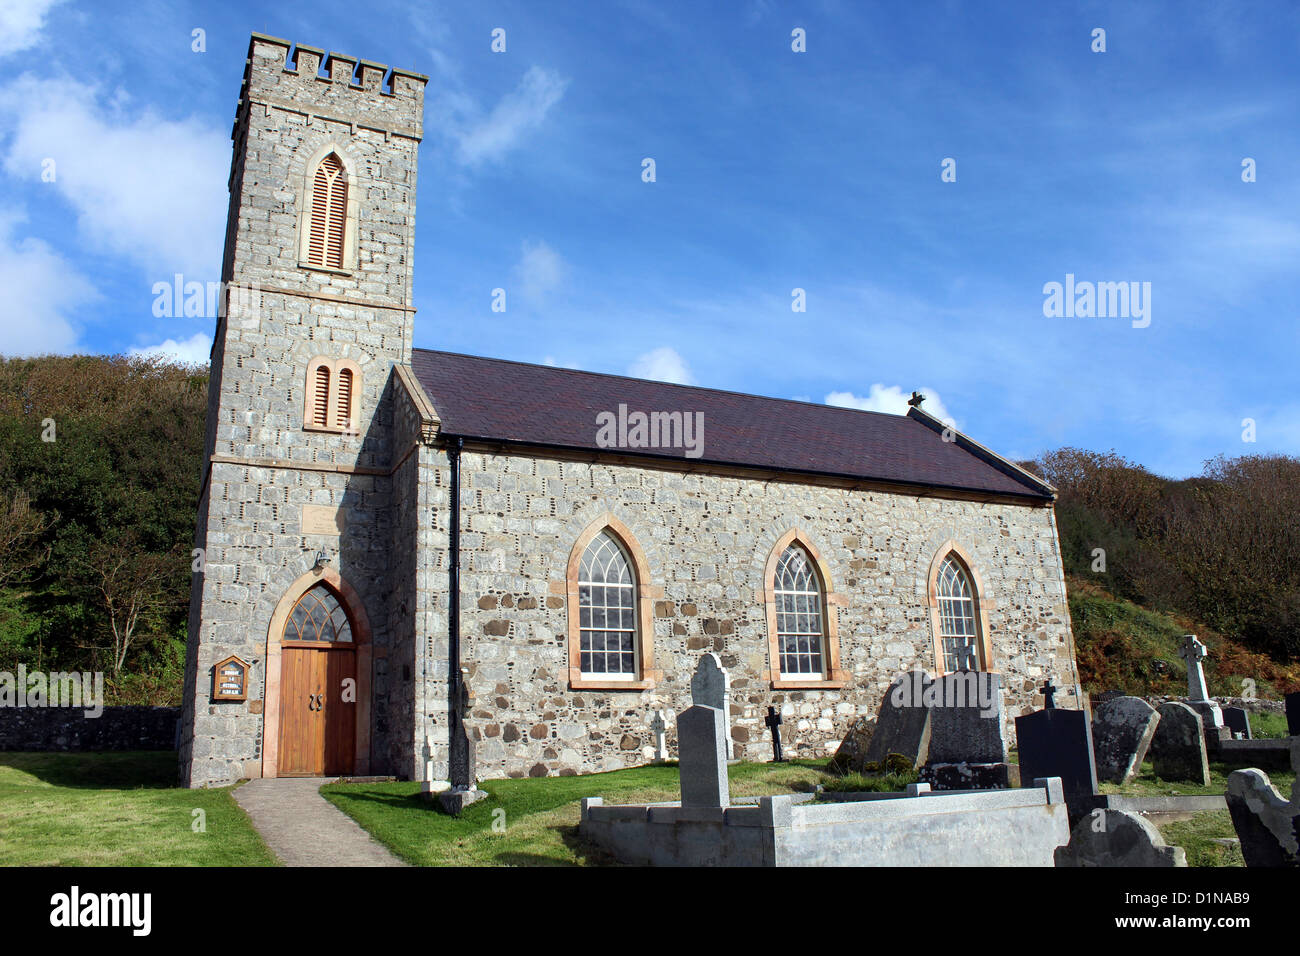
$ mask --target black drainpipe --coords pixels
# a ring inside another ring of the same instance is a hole
[[[468,779],[467,741],[462,724],[462,698],[463,692],[460,653],[459,609],[460,599],[459,567],[460,505],[460,456],[463,446],[463,438],[457,436],[448,449],[450,475],[449,560],[448,626],[449,630],[449,711],[450,737],[449,770],[453,789],[468,789],[474,782]]]

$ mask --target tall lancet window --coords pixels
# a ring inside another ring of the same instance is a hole
[[[609,680],[635,680],[637,676],[637,584],[630,560],[620,543],[607,532],[601,532],[590,543],[582,556],[578,578],[580,648],[580,666],[582,677]]]
[[[945,672],[949,673],[961,670],[982,670],[984,665],[980,659],[979,638],[977,627],[976,598],[969,574],[955,554],[948,553],[938,571],[935,593],[938,605],[938,628]]]
[[[779,653],[779,670],[782,677],[801,676],[821,677],[825,674],[824,653],[825,636],[822,586],[807,552],[797,544],[791,544],[783,553],[776,568],[773,587],[776,604],[776,628]]]
[[[322,160],[314,174],[311,191],[307,264],[340,269],[344,267],[344,243],[347,209],[347,182],[344,167],[337,154],[331,153]]]

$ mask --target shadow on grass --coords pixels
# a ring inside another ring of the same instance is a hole
[[[617,866],[622,865],[615,857],[598,847],[583,840],[580,835],[578,825],[565,825],[552,828],[564,844],[575,856],[577,863],[558,859],[553,856],[515,851],[504,851],[493,856],[495,862],[503,866]]]
[[[176,751],[123,751],[119,752],[82,752],[66,753],[0,752],[0,768],[7,767],[32,776],[51,786],[78,789],[170,789],[179,787],[177,756]],[[0,783],[13,783],[7,780],[0,773]]]

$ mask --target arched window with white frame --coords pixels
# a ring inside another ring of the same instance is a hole
[[[583,554],[579,568],[578,589],[581,675],[585,679],[628,681],[636,680],[638,672],[637,655],[637,583],[632,563],[623,546],[607,531],[602,531],[590,543]]]
[[[823,588],[812,560],[807,551],[800,544],[792,543],[786,548],[777,564],[773,584],[776,607],[776,625],[780,674],[785,678],[804,677],[819,679],[824,677],[826,668],[824,647],[826,638]]]
[[[947,673],[965,670],[984,670],[986,665],[982,658],[978,597],[970,574],[959,557],[950,551],[939,565],[934,591],[937,607],[937,627],[943,670]]]

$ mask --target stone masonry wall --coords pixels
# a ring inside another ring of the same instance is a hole
[[[822,756],[832,751],[855,716],[874,714],[890,681],[903,669],[936,670],[925,581],[939,545],[953,538],[971,554],[983,585],[994,656],[991,667],[1003,675],[1009,719],[1042,700],[1035,690],[1048,675],[1061,687],[1059,706],[1078,707],[1076,669],[1053,516],[1049,508],[925,498],[607,464],[536,459],[508,454],[465,454],[462,553],[464,659],[470,671],[479,778],[601,771],[646,762],[653,754],[647,714],[660,706],[671,716],[690,704],[689,678],[703,652],[718,651],[731,676],[731,722],[736,758],[770,760],[770,739],[762,720],[770,703],[784,715],[783,738],[790,756]],[[630,529],[647,555],[653,582],[665,589],[654,616],[655,663],[665,676],[648,692],[570,691],[568,684],[566,565],[575,541],[589,523],[610,511]],[[769,666],[765,607],[756,598],[767,558],[778,537],[796,525],[808,534],[831,570],[831,588],[849,599],[838,611],[841,663],[852,679],[843,690],[775,690],[761,675]]]

